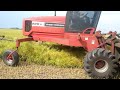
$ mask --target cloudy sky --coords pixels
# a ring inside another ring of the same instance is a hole
[[[54,11],[0,11],[0,28],[6,28],[17,27],[21,28],[22,26],[22,19],[25,18],[36,16],[52,16],[54,15]],[[102,31],[104,32],[111,31],[109,30],[120,32],[120,11],[102,11],[101,18],[100,16],[100,21],[99,21],[97,29]],[[64,16],[66,15],[66,11],[57,11],[57,16]]]

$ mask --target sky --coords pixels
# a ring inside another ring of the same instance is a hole
[[[33,17],[34,15],[34,17],[37,16],[54,16],[54,11],[0,11],[0,28],[6,28],[17,27],[22,28],[22,22],[23,18]],[[66,15],[66,11],[59,11],[58,10],[57,15],[64,16]]]
[[[22,22],[23,18],[33,17],[34,15],[34,17],[37,16],[54,16],[54,11],[0,11],[0,28],[8,28],[15,27],[22,28]],[[107,32],[111,30],[111,31],[115,31],[120,32],[120,11],[102,11],[101,15],[97,28],[97,30],[100,30],[104,32]],[[57,16],[64,16],[66,15],[66,11],[57,11]]]

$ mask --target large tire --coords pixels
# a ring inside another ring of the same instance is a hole
[[[98,48],[94,50],[93,51],[88,53],[85,57],[84,62],[84,68],[86,72],[87,72],[89,76],[96,79],[97,78],[103,79],[104,78],[108,79],[111,78],[115,77],[117,75],[118,67],[118,62],[115,58],[110,51],[100,48]]]
[[[17,66],[19,62],[19,56],[17,52],[15,50],[14,52],[11,50],[6,50],[3,54],[2,58],[4,63],[9,66]],[[10,59],[7,59],[8,55],[12,52],[14,53],[12,54]]]

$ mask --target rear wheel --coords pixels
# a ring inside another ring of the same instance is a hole
[[[18,65],[18,62],[19,62],[19,56],[17,52],[12,50],[7,50],[3,53],[2,59],[3,59],[3,61],[6,65],[8,65],[8,66],[15,66]],[[10,56],[8,57],[8,56]],[[12,53],[12,54],[11,53]],[[10,54],[11,54],[11,55]]]
[[[84,67],[85,71],[89,74],[90,77],[95,78],[112,78],[116,76],[117,75],[118,67],[118,62],[112,54],[112,53],[104,49],[100,48],[99,48],[95,50],[92,50],[94,51],[88,53],[85,58],[84,63]]]

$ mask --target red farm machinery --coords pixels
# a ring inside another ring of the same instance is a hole
[[[48,16],[36,17],[28,18],[23,20],[23,30],[22,28],[23,35],[27,36],[27,38],[20,39],[16,40],[16,48],[18,49],[20,45],[21,42],[32,41],[43,41],[52,42],[69,46],[80,47],[82,47],[88,52],[84,59],[84,68],[90,77],[95,78],[112,78],[117,75],[119,66],[120,52],[120,45],[119,34],[118,36],[117,32],[113,32],[111,31],[105,34],[102,34],[101,31],[96,31],[96,28],[98,24],[101,13],[101,11],[67,11],[66,16]],[[13,50],[6,50],[3,55],[2,58],[5,64],[11,66],[15,66],[18,64],[19,60],[19,55],[17,52],[17,50],[11,51]]]

